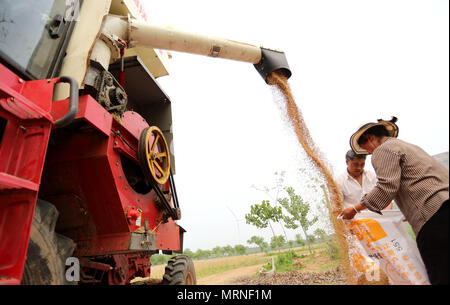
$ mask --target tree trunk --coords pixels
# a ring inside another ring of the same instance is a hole
[[[303,232],[305,236],[308,247],[310,254],[313,254],[312,251],[310,244],[310,242],[307,234],[303,227],[301,226]]]

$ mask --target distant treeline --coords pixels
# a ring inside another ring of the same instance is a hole
[[[330,240],[334,237],[324,235],[322,231],[317,230],[316,234],[309,236],[309,243],[302,239],[300,235],[296,235],[297,240],[290,240],[286,242],[285,238],[281,235],[272,237],[270,245],[261,237],[254,236],[247,242],[250,244],[257,244],[257,247],[247,247],[243,245],[236,245],[233,247],[229,245],[221,247],[221,246],[214,247],[213,249],[207,250],[199,249],[194,252],[188,248],[183,251],[184,254],[195,260],[234,256],[252,254],[264,252],[271,250],[279,250],[304,246],[307,244],[313,244]],[[151,258],[152,265],[166,264],[170,258],[176,255],[155,254]]]

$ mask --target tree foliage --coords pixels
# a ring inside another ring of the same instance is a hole
[[[310,204],[306,203],[301,196],[296,194],[294,189],[291,187],[287,187],[286,190],[288,197],[280,199],[279,200],[280,205],[290,214],[288,215],[283,215],[283,219],[285,223],[287,228],[294,229],[301,228],[308,242],[309,249],[311,253],[310,243],[312,238],[308,235],[308,231],[313,224],[317,222],[319,216],[315,216],[309,220]]]
[[[242,255],[246,253],[246,249],[245,246],[241,245],[235,245],[234,250],[234,252],[238,255]]]
[[[246,223],[254,225],[258,228],[267,228],[269,225],[272,231],[274,237],[276,232],[274,232],[270,222],[278,222],[282,217],[282,211],[281,207],[272,207],[269,200],[263,200],[261,204],[256,204],[251,206],[250,213],[245,215]]]
[[[253,236],[246,242],[249,244],[254,244],[258,246],[261,250],[261,251],[265,251],[268,247],[267,241],[266,243],[263,238],[258,236]]]
[[[320,229],[322,228],[317,228],[314,232],[315,237],[319,240],[324,241],[325,241],[327,235],[325,231],[326,230]]]
[[[296,243],[301,246],[305,245],[305,242],[302,237],[301,234],[297,234],[295,235],[296,239]]]
[[[222,247],[218,246],[217,246],[213,248],[212,251],[213,255],[216,256],[222,256],[225,252],[225,251]]]
[[[232,246],[228,245],[223,247],[224,253],[228,256],[232,256],[234,253],[234,248]]]
[[[283,235],[279,235],[277,236],[272,236],[270,244],[272,249],[280,249],[286,242],[286,240],[284,236]]]

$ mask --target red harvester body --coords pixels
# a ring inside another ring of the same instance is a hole
[[[155,79],[168,74],[166,64],[169,57],[164,49],[251,62],[264,78],[273,71],[280,70],[289,78],[290,72],[283,53],[229,40],[199,35],[151,25],[139,0],[3,0],[0,5],[0,158],[0,284],[64,284],[70,282],[85,284],[129,284],[135,277],[150,277],[152,255],[182,253],[184,229],[177,223],[181,216],[174,180],[175,169],[172,137],[171,101]],[[184,255],[178,255],[169,260],[162,284],[196,284],[193,261]]]

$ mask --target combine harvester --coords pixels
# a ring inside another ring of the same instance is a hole
[[[282,71],[288,78],[291,74],[284,53],[233,41],[168,29],[148,23],[139,0],[71,0],[42,0],[38,1],[1,0],[0,8],[0,284],[68,284],[68,266],[73,266],[69,280],[81,284],[127,284],[136,277],[149,277],[151,272],[150,256],[161,252],[165,254],[180,253],[168,262],[162,284],[196,284],[196,278],[192,259],[182,254],[184,229],[177,224],[181,214],[174,181],[175,159],[167,143],[172,141],[171,122],[171,102],[155,79],[166,74],[167,49],[252,63],[264,79],[273,71]]]

